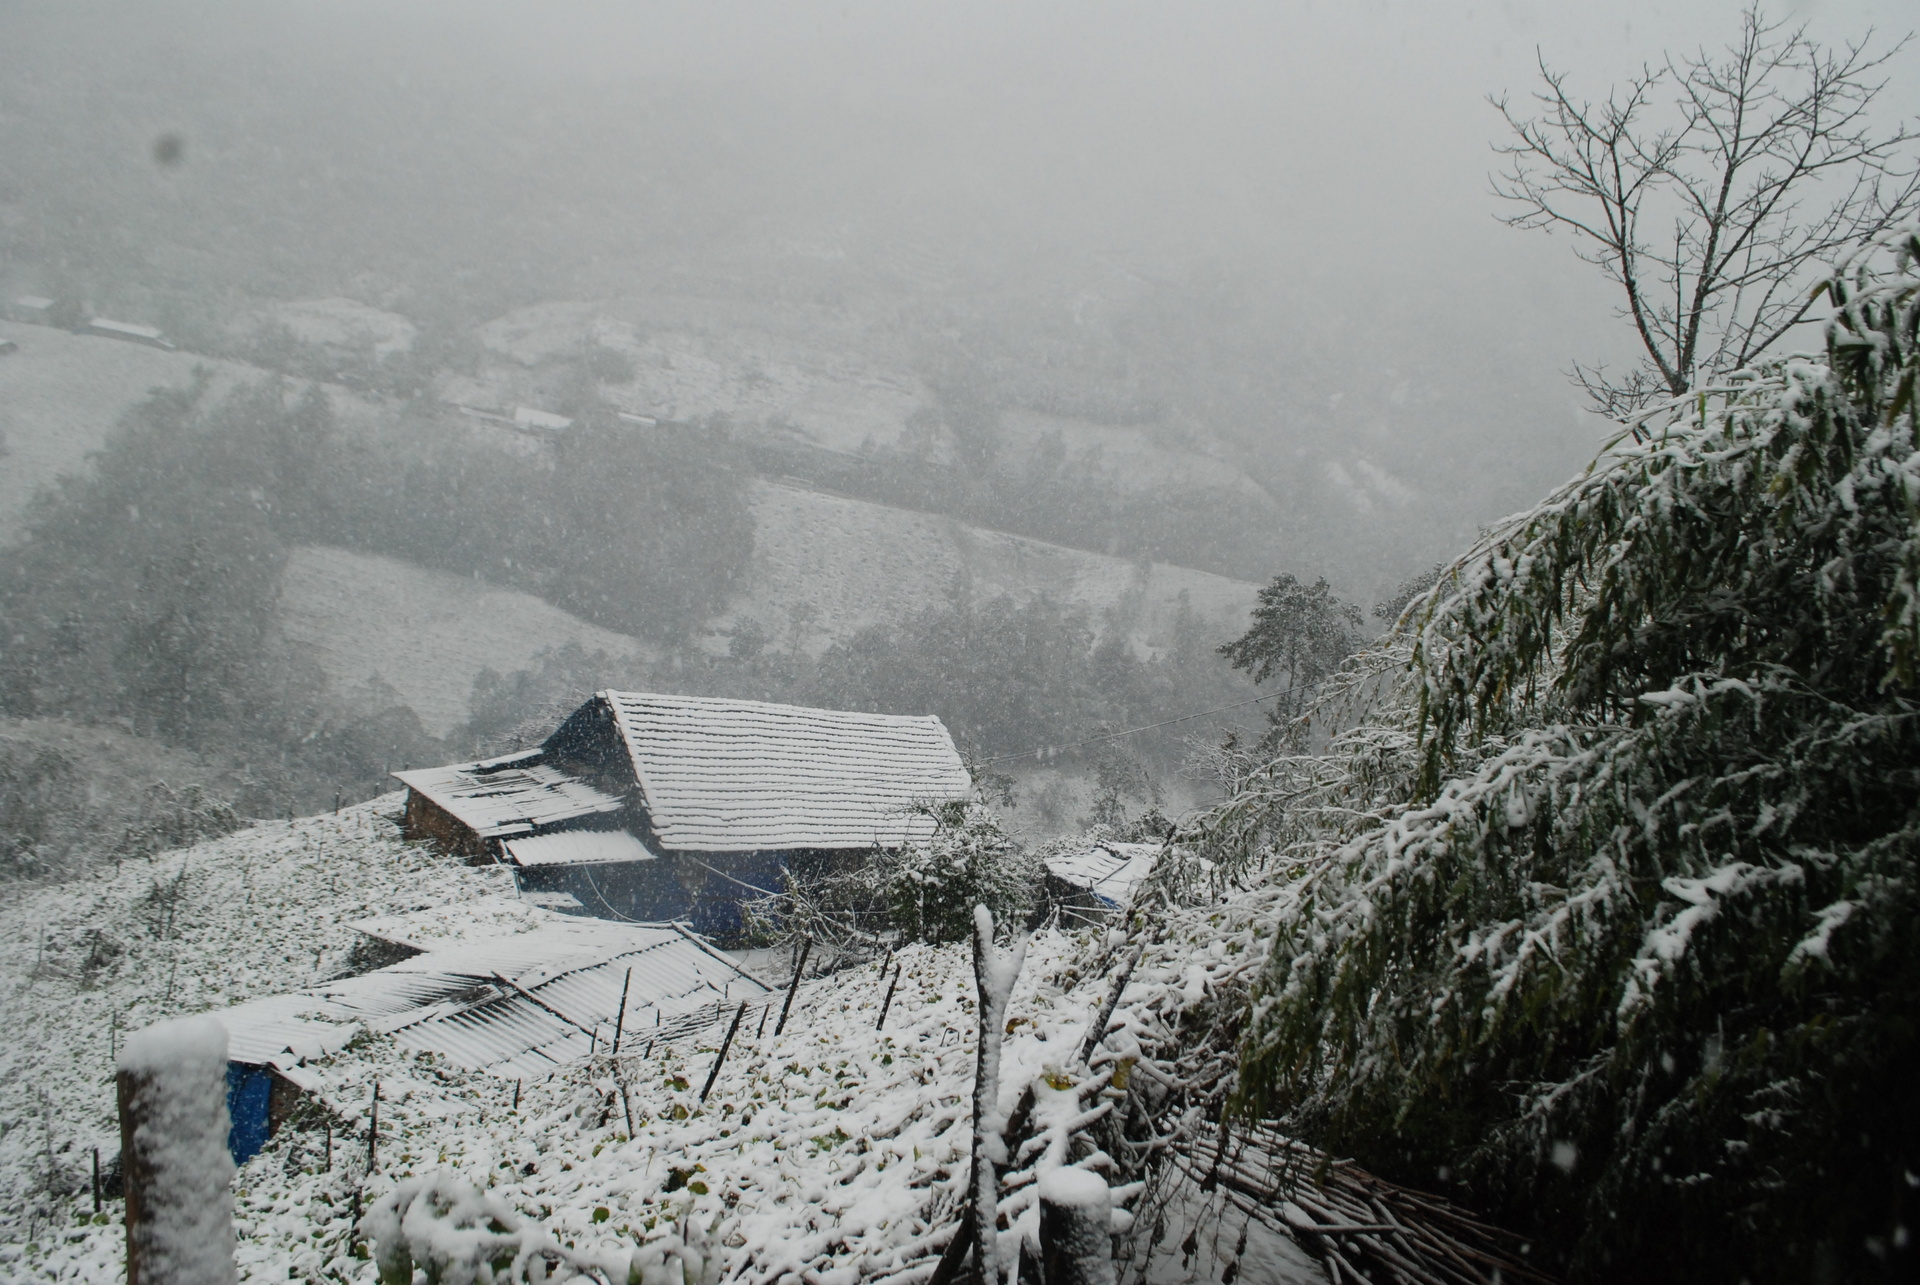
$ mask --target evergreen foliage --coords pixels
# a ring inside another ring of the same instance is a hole
[[[1295,733],[1298,749],[1313,722],[1335,728],[1327,754],[1286,754],[1253,775],[1207,825],[1216,855],[1270,871],[1271,950],[1244,1038],[1240,1104],[1411,1183],[1446,1185],[1541,1238],[1542,1255],[1580,1279],[1895,1279],[1913,1271],[1920,1119],[1912,1088],[1920,1062],[1920,713],[1913,696],[1920,627],[1920,470],[1914,423],[1920,236],[1910,232],[1851,259],[1831,282],[1827,357],[1775,360],[1640,420],[1580,477],[1492,532],[1410,605],[1390,639],[1350,664]]]
[[[1269,715],[1277,721],[1293,718],[1306,707],[1314,690],[1355,648],[1364,619],[1358,609],[1334,596],[1323,577],[1309,587],[1285,572],[1259,591],[1252,624],[1244,635],[1218,648],[1236,669],[1248,670],[1257,685],[1279,673],[1287,676],[1288,688]]]

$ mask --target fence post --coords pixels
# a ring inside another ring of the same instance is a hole
[[[1043,1175],[1039,1181],[1041,1261],[1045,1285],[1113,1285],[1116,1279],[1112,1259],[1110,1192],[1105,1180],[1087,1170],[1060,1167]]]
[[[128,1285],[231,1285],[236,1279],[231,1187],[234,1165],[228,1149],[229,1117],[226,1104],[227,1031],[215,1018],[202,1016],[161,1022],[132,1034],[117,1060],[116,1075],[126,1207]]]
[[[700,1101],[704,1103],[717,1079],[719,1073],[741,1021],[748,1006],[748,1002],[743,1000],[737,1009],[700,1096]]]
[[[794,972],[791,985],[781,1011],[780,1019],[776,1026],[775,1037],[779,1037],[783,1031],[792,1004],[803,976],[810,953],[812,944],[811,938],[806,938]]]

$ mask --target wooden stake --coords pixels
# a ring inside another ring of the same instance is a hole
[[[93,1147],[92,1152],[92,1199],[94,1214],[100,1214],[102,1207],[102,1190],[98,1147]]]
[[[331,1121],[329,1120],[324,1123],[325,1151],[325,1171],[330,1173],[331,1169],[333,1147]]]
[[[886,994],[876,1027],[876,1031],[883,1029],[886,1018],[890,1009],[891,1002],[903,971],[903,965],[896,969],[895,974]]]
[[[1078,1058],[1079,1062],[1090,1066],[1091,1059],[1107,1032],[1107,1028],[1136,967],[1145,953],[1146,944],[1143,940],[1136,948],[1117,980],[1111,993],[1103,1005],[1094,1023],[1090,1026]]]
[[[764,1036],[764,1030],[766,1022],[771,1013],[771,1003],[763,1008],[762,1016],[756,1034],[756,1041]]]
[[[616,1020],[616,1027],[612,1049],[612,1056],[618,1057],[631,978],[633,968],[629,967],[626,972],[620,999],[620,1005]]]
[[[512,1110],[516,1112],[519,1110],[523,1080],[516,1078]]]
[[[775,1035],[777,1039],[782,1033],[794,999],[803,976],[805,967],[811,950],[812,942],[810,937],[803,941],[803,948],[796,966],[788,994],[784,1003],[780,1019],[776,1026]]]
[[[715,1082],[748,1005],[744,999],[737,1009],[711,1071],[700,1096],[700,1102],[705,1102]]]
[[[379,1083],[376,1079],[373,1086],[368,1143],[368,1173],[374,1172],[376,1167],[378,1121],[378,1108],[380,1100]]]

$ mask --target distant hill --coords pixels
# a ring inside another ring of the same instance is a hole
[[[273,377],[273,371],[189,352],[165,350],[103,337],[76,335],[54,327],[0,321],[0,338],[14,341],[18,350],[0,355],[0,486],[0,545],[19,537],[29,501],[36,491],[84,467],[88,454],[101,448],[127,411],[158,387],[186,388],[200,369],[209,373],[215,397],[232,387]],[[336,413],[350,421],[377,413],[373,406],[336,386],[330,390]]]
[[[1163,648],[1176,624],[1183,593],[1191,613],[1227,638],[1243,631],[1257,591],[1255,584],[1162,563],[1145,564],[974,527],[946,517],[827,493],[790,482],[754,482],[755,548],[747,585],[716,626],[723,629],[752,618],[779,644],[792,639],[814,653],[870,625],[894,622],[963,590],[981,599],[1007,594],[1023,601],[1041,593],[1087,609],[1102,629],[1110,614],[1143,658]]]
[[[1022,601],[1041,593],[1087,608],[1100,628],[1117,622],[1138,655],[1149,656],[1168,645],[1183,595],[1196,621],[1221,639],[1240,632],[1257,586],[1166,564],[1145,565],[968,526],[941,516],[894,508],[779,483],[754,482],[755,548],[748,584],[704,640],[711,650],[725,651],[729,631],[752,618],[780,649],[793,643],[814,654],[870,625],[892,623],[942,602],[961,585],[980,598],[1008,594]],[[601,629],[528,594],[389,558],[310,545],[293,551],[283,578],[277,620],[286,640],[308,647],[342,699],[372,681],[385,684],[416,712],[428,734],[442,737],[467,717],[474,679],[484,667],[503,674],[530,666],[537,652],[573,641],[616,658],[658,660],[660,649],[643,640]]]
[[[415,712],[428,734],[441,738],[467,718],[474,678],[486,667],[502,674],[528,667],[537,653],[573,641],[616,657],[656,658],[657,651],[639,640],[591,625],[533,596],[394,559],[333,548],[309,546],[293,550],[282,581],[277,620],[285,639],[309,648],[338,695],[343,697],[372,680],[387,685]]]
[[[156,386],[184,386],[191,382],[196,367],[206,366],[220,383],[231,384],[246,369],[185,353],[168,351],[100,337],[80,336],[46,326],[0,322],[0,339],[11,339],[19,350],[0,356],[0,440],[7,450],[0,468],[0,544],[17,538],[31,495],[60,475],[80,469],[88,453],[101,447],[123,413]]]

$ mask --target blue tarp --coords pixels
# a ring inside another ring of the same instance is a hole
[[[264,1067],[230,1062],[227,1071],[227,1104],[230,1116],[229,1149],[236,1164],[243,1164],[263,1149],[269,1135],[269,1110],[271,1094],[271,1073]]]

